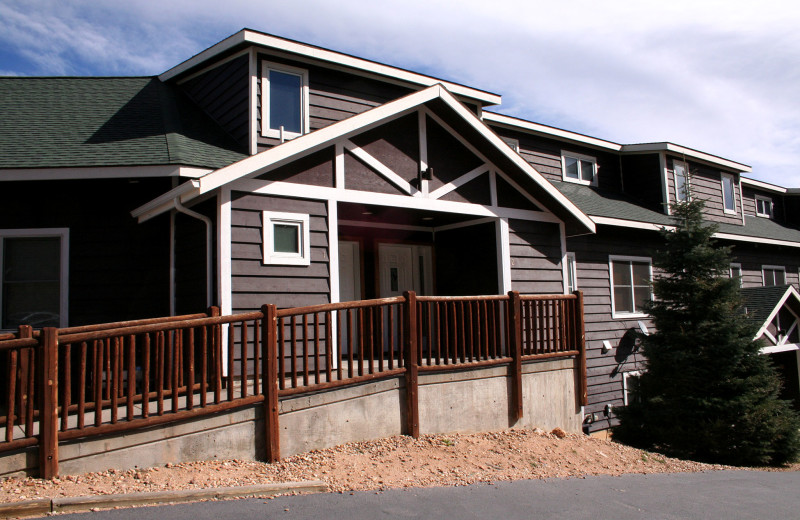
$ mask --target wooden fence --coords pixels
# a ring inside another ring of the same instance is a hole
[[[259,312],[222,316],[212,306],[210,313],[69,328],[45,328],[38,332],[22,325],[17,333],[0,335],[0,370],[6,381],[0,384],[0,454],[38,445],[40,475],[48,479],[58,475],[58,441],[120,433],[261,403],[264,408],[267,461],[279,460],[278,398],[334,388],[395,376],[405,378],[407,434],[419,436],[418,372],[455,370],[490,365],[508,365],[512,381],[512,416],[522,418],[522,365],[524,361],[573,356],[579,360],[579,400],[586,405],[586,369],[582,294],[534,296],[520,296],[516,291],[503,296],[459,297],[422,297],[410,291],[399,297],[278,310],[274,305],[264,305]]]

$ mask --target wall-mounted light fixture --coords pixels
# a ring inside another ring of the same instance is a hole
[[[607,354],[612,348],[611,342],[607,340],[603,340],[602,344],[601,353],[603,354]]]

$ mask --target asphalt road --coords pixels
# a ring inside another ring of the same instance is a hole
[[[447,488],[419,488],[379,492],[331,493],[263,499],[249,499],[127,509],[58,516],[64,519],[120,520],[137,519],[204,520],[237,519],[339,519],[352,520],[384,518],[503,519],[641,519],[767,519],[771,520],[800,519],[800,472],[725,471],[721,472],[651,475],[628,475],[620,477],[589,477],[582,479],[507,482]]]

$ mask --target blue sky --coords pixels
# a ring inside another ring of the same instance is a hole
[[[800,2],[766,0],[761,2],[676,0],[667,2],[573,1],[468,0],[294,1],[124,0],[0,0],[0,75],[153,75],[164,71],[244,27],[275,34],[447,79],[502,94],[504,103],[496,111],[622,143],[670,141],[754,166],[750,177],[791,187],[800,187]]]

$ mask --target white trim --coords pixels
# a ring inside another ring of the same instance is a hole
[[[688,164],[686,161],[672,158],[673,174],[673,181],[675,197],[675,202],[684,202],[690,200],[690,180]],[[679,199],[678,192],[678,180],[677,169],[680,167],[683,171],[685,198],[683,199]]]
[[[623,405],[627,407],[629,403],[628,396],[628,377],[639,377],[642,375],[642,371],[637,370],[633,371],[623,372]]]
[[[269,265],[293,265],[306,266],[310,265],[310,216],[306,214],[286,212],[262,211],[262,251],[263,255],[262,263]],[[294,253],[275,252],[274,235],[274,228],[275,224],[289,225],[297,228],[298,252]]]
[[[499,268],[498,271],[498,287],[502,289],[502,294],[505,294],[512,290],[511,268],[510,237],[508,219],[501,218],[496,220],[496,228],[498,249],[497,252]]]
[[[184,183],[174,188],[139,207],[130,212],[133,218],[137,218],[140,224],[164,212],[169,211],[175,208],[175,199],[182,203],[187,202],[198,196],[193,192],[199,184],[199,180],[193,180]]]
[[[176,314],[176,246],[175,221],[176,211],[170,211],[169,216],[170,237],[169,242],[169,316],[175,316]]]
[[[562,275],[562,291],[565,295],[569,293],[567,276],[568,272],[567,266],[569,253],[568,254],[567,249],[565,227],[563,223],[559,223],[559,237],[561,257]]]
[[[218,202],[218,227],[217,231],[218,237],[218,296],[220,303],[220,312],[222,316],[233,314],[232,277],[232,260],[231,256],[232,242],[232,212],[231,189],[226,187],[220,190]],[[227,359],[228,343],[228,334],[222,333],[222,359]],[[223,375],[227,375],[227,363],[223,363]]]
[[[208,66],[204,67],[196,72],[182,78],[176,84],[182,84],[204,74],[240,57],[251,52],[251,49],[245,49],[229,56],[221,60],[215,62]]]
[[[763,334],[767,332],[767,328],[772,322],[786,301],[790,296],[794,296],[797,301],[800,302],[800,294],[793,286],[789,286],[784,294],[772,310],[763,324],[754,337],[754,340],[759,338]]]
[[[606,225],[638,229],[657,231],[661,231],[662,229],[671,230],[676,230],[675,226],[628,220],[609,217],[597,216],[591,216],[592,221],[596,224],[601,225]]]
[[[738,269],[740,274],[738,275],[739,281],[739,287],[742,288],[743,286],[743,272],[742,265],[743,264],[734,262],[730,264],[729,269],[729,277],[732,278],[734,277],[733,272],[734,268]]]
[[[495,219],[488,217],[482,218],[465,221],[432,228],[434,232],[446,231],[488,223],[496,221]]]
[[[757,217],[772,218],[774,213],[773,208],[773,202],[771,197],[755,194],[754,196],[755,210],[755,214]],[[769,213],[760,213],[758,206],[759,201],[764,202],[769,205]]]
[[[250,30],[243,29],[191,58],[161,74],[158,79],[165,82],[240,44],[253,44],[288,53],[298,58],[307,57],[316,62],[320,61],[355,69],[373,75],[391,78],[426,87],[441,83],[456,94],[480,101],[484,104],[501,104],[501,96],[465,86],[360,58]]]
[[[263,60],[262,59],[261,72],[261,135],[265,137],[278,138],[292,138],[310,132],[309,99],[309,89],[308,70]],[[269,126],[270,88],[269,72],[272,71],[300,77],[300,132],[290,132],[282,128],[274,129]]]
[[[671,215],[670,201],[668,187],[668,166],[665,152],[659,152],[659,163],[661,170],[660,180],[661,180],[663,207],[663,212],[668,215]]]
[[[651,284],[653,279],[652,257],[616,255],[609,255],[608,265],[609,273],[610,292],[612,309],[612,319],[623,319],[649,317],[649,315],[641,312],[617,312],[614,294],[614,282],[613,261],[647,263],[649,268],[649,274]],[[633,281],[633,276],[631,272],[631,292],[632,301],[635,309],[635,300],[633,292],[634,288]],[[650,297],[653,298],[652,285],[650,288]]]
[[[259,80],[257,70],[258,66],[257,61],[257,57],[254,48],[249,48],[249,101],[250,105],[249,116],[249,147],[250,155],[255,155],[258,150],[258,84]]]
[[[779,353],[783,352],[794,351],[800,350],[800,345],[796,344],[791,344],[787,343],[785,344],[767,347],[762,347],[759,352],[762,355]]]
[[[482,119],[493,124],[497,124],[515,129],[522,129],[547,136],[594,146],[604,149],[615,151],[619,151],[622,147],[622,145],[608,141],[561,129],[521,119],[484,110]]]
[[[779,271],[783,271],[784,283],[782,284],[772,284],[775,285],[786,285],[786,270],[785,266],[775,265],[762,265],[761,269],[762,279],[762,286],[766,286],[765,270]]]
[[[693,158],[708,163],[724,167],[739,172],[751,172],[750,166],[710,154],[668,142],[657,142],[655,143],[627,144],[622,146],[621,151],[622,153],[665,152],[669,152],[674,154]]]
[[[736,214],[736,185],[734,175],[726,173],[721,173],[720,186],[721,186],[723,206],[723,210],[725,214]],[[728,198],[725,188],[725,179],[730,179],[731,188],[733,192],[732,197],[733,209],[728,209],[726,202]]]
[[[574,252],[567,252],[564,257],[566,261],[566,264],[564,270],[565,278],[564,283],[565,291],[565,295],[570,293],[568,284],[569,280],[569,275],[571,274],[573,279],[574,285],[574,290],[579,289],[577,274],[577,264]]]
[[[336,303],[340,302],[340,285],[339,278],[340,274],[339,257],[339,244],[338,227],[339,223],[338,214],[338,203],[334,200],[327,201],[327,208],[328,214],[327,218],[328,222],[328,249],[329,271],[330,303]]]
[[[750,242],[764,244],[777,245],[791,247],[800,248],[800,242],[795,242],[775,239],[756,237],[745,235],[739,235],[727,233],[716,233],[712,236],[715,238],[735,241]]]
[[[344,146],[340,143],[336,143],[334,146],[335,160],[334,164],[335,172],[335,188],[340,189],[345,189],[345,169]]]
[[[435,228],[431,227],[409,225],[378,222],[373,222],[353,220],[339,220],[339,225],[364,228],[381,229],[387,229],[411,231],[426,232],[433,232]]]
[[[596,157],[591,156],[563,149],[561,151],[561,167],[562,179],[564,182],[568,182],[585,185],[594,186],[598,186],[598,174],[597,161]],[[577,160],[578,170],[578,177],[574,178],[568,177],[566,173],[566,158]],[[581,166],[580,165],[582,161],[591,163],[592,167],[592,179],[588,181],[582,178]]]
[[[742,176],[741,175],[740,180],[741,184],[746,184],[755,187],[783,194],[787,192],[787,188],[750,178]]]
[[[69,323],[69,246],[70,232],[69,228],[16,228],[14,229],[0,229],[0,312],[2,308],[3,252],[3,239],[10,237],[16,238],[37,237],[58,237],[60,242],[59,295],[59,327],[67,327]]]
[[[155,165],[151,166],[141,166],[119,167],[114,166],[67,168],[0,169],[0,181],[31,181],[54,180],[99,179],[108,178],[116,179],[121,178],[183,177],[188,178],[195,178],[203,176],[214,171],[210,169],[171,165]]]
[[[743,190],[741,182],[741,176],[739,176],[738,189],[739,187],[739,200],[741,211],[741,218],[742,226],[746,225],[745,224],[745,208],[743,198]]]
[[[482,164],[465,174],[438,188],[429,194],[429,198],[438,199],[456,189],[473,180],[489,170],[489,166],[486,164]]]
[[[230,184],[231,189],[259,194],[277,195],[310,199],[326,200],[330,199],[345,202],[368,204],[413,209],[418,209],[487,217],[499,217],[542,222],[559,223],[561,219],[547,212],[488,206],[459,202],[391,194],[353,190],[342,190],[335,188],[297,184],[287,182],[243,179]]]
[[[418,121],[419,155],[420,153],[419,166],[419,171],[423,172],[427,170],[428,166],[427,130],[427,117],[424,111],[420,110],[417,111]],[[429,180],[425,179],[422,179],[420,188],[424,197],[429,196]]]
[[[414,194],[418,191],[408,182],[379,160],[349,140],[344,140],[344,147],[352,154],[389,181],[404,191],[409,194]]]

